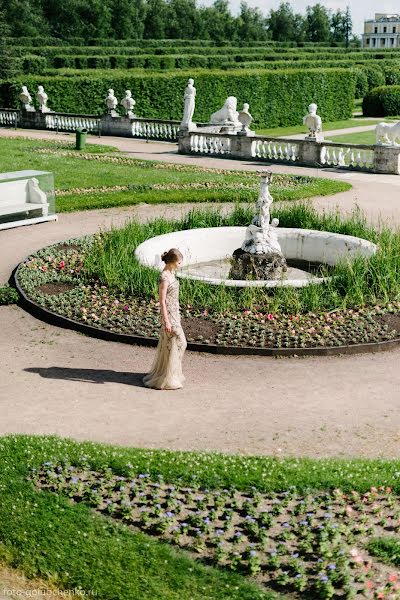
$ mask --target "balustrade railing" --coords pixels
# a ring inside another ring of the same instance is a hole
[[[303,166],[334,168],[371,172],[400,174],[400,147],[376,146],[349,144],[342,144],[331,142],[318,142],[306,140],[272,138],[261,136],[246,136],[196,131],[191,131],[179,136],[179,152],[185,154],[209,154],[223,156],[245,160],[256,160]]]
[[[205,133],[195,133],[190,136],[191,152],[202,154],[225,155],[231,155],[231,148],[232,136],[226,135],[212,135]]]
[[[253,158],[265,159],[271,161],[294,163],[300,161],[300,144],[290,140],[289,141],[272,138],[265,138],[259,139],[258,137],[253,139],[251,150],[251,154]]]
[[[131,121],[132,125],[132,137],[148,139],[154,139],[162,141],[167,141],[176,142],[178,138],[179,127],[180,123],[177,121],[165,121],[157,119],[148,119],[138,118]]]
[[[91,115],[82,115],[66,113],[44,113],[46,130],[47,129],[58,131],[75,131],[81,128],[86,130],[91,133],[100,133],[100,118],[97,118]]]
[[[7,109],[0,109],[0,126],[12,127],[16,127],[17,125],[18,115],[18,111]]]
[[[323,166],[362,170],[373,171],[375,166],[375,152],[373,146],[339,144],[331,143],[323,143],[321,146],[320,161]]]

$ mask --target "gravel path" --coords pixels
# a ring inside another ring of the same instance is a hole
[[[318,457],[331,456],[397,457],[400,445],[400,349],[388,353],[343,357],[292,359],[272,359],[264,357],[222,357],[188,352],[185,358],[186,388],[171,392],[158,392],[141,387],[141,376],[148,370],[155,350],[98,340],[44,324],[15,306],[0,308],[0,362],[4,376],[0,379],[0,435],[13,432],[58,434],[82,440],[87,439],[141,447],[155,447]],[[0,236],[1,280],[5,281],[16,264],[32,251],[45,245],[114,224],[120,224],[134,213],[144,220],[158,214],[177,215],[189,207],[144,205],[122,209],[113,209],[61,215],[58,223],[47,223],[3,231]],[[336,206],[349,211],[357,203],[366,211],[370,220],[377,222],[382,218],[394,224],[400,224],[400,177],[324,171],[322,175],[351,181],[352,191],[329,198],[319,198],[314,201],[318,207]],[[259,164],[209,158],[178,156],[172,144],[148,143],[103,137],[100,142],[115,145],[135,156],[222,168],[259,169]],[[312,173],[316,171],[272,165],[272,169],[279,172]],[[55,135],[35,132],[37,137],[50,137]]]

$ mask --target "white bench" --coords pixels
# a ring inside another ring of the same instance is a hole
[[[42,172],[29,171],[24,172],[19,172],[0,174],[0,229],[5,229],[17,226],[57,219],[56,215],[49,215],[49,202],[46,194],[40,187],[39,181],[35,175],[40,175]],[[14,220],[3,222],[3,217],[19,215],[24,213],[24,218],[20,220]],[[27,177],[13,180],[13,177],[17,177],[22,175],[30,175]],[[38,216],[34,215],[30,216],[33,211],[40,211]]]

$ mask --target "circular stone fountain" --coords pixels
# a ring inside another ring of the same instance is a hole
[[[341,261],[355,258],[357,256],[370,257],[377,251],[376,245],[364,239],[330,232],[295,228],[277,228],[278,223],[275,219],[270,223],[270,207],[273,201],[268,189],[270,178],[268,173],[262,172],[261,177],[261,190],[257,205],[257,213],[249,227],[229,227],[201,228],[174,232],[154,237],[140,244],[135,251],[135,256],[141,264],[161,270],[164,265],[161,260],[161,254],[171,248],[178,248],[183,256],[183,267],[178,273],[179,277],[192,279],[215,285],[222,284],[233,287],[301,287],[326,281],[328,277],[320,277],[320,266],[332,267]],[[244,255],[247,262],[237,265]],[[263,279],[257,278],[260,272],[265,274]],[[237,278],[240,273],[249,278]],[[272,267],[268,266],[269,259],[273,262]]]

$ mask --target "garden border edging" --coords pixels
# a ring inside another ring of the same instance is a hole
[[[265,348],[229,346],[188,342],[187,349],[193,351],[225,355],[254,355],[276,357],[323,356],[352,355],[388,351],[400,345],[400,337],[390,340],[370,343],[328,347],[294,348]],[[73,320],[48,310],[30,299],[19,284],[17,276],[19,266],[25,262],[24,259],[14,270],[9,281],[17,290],[20,296],[19,305],[33,316],[51,325],[73,330],[98,339],[129,344],[156,347],[159,339],[120,333],[110,331]]]

